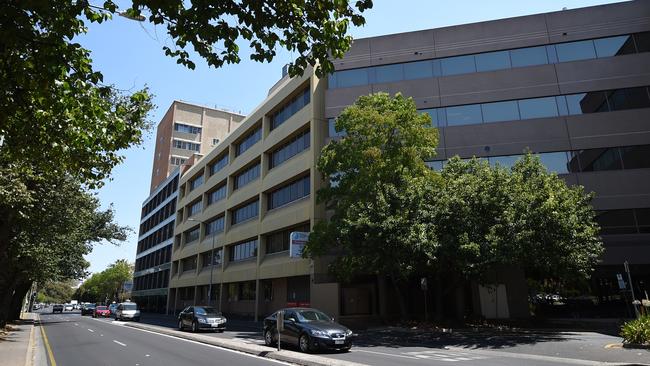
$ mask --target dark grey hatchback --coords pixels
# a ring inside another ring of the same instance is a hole
[[[349,329],[335,322],[333,318],[318,310],[311,308],[288,308],[279,310],[284,312],[284,329],[280,335],[280,339],[281,343],[287,343],[297,345],[302,352],[308,352],[316,350],[328,349],[347,350],[351,349],[353,332]],[[272,346],[277,344],[278,337],[277,326],[277,312],[264,319],[263,332],[266,346]]]
[[[182,330],[188,326],[194,333],[202,329],[209,329],[223,332],[226,328],[226,318],[219,311],[212,307],[206,306],[189,306],[179,313],[178,320],[178,329]]]

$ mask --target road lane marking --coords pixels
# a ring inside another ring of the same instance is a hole
[[[126,347],[126,344],[123,343],[116,340],[113,340],[113,342],[122,346]]]
[[[500,356],[510,358],[532,360],[551,362],[569,364],[589,366],[602,366],[604,362],[589,360],[560,357],[540,355],[499,351],[479,349],[474,348],[470,349],[459,347],[454,347],[448,346],[443,348],[452,351],[458,351],[467,352],[473,354],[492,356]]]
[[[398,354],[393,354],[381,352],[371,351],[357,349],[353,349],[350,351],[357,352],[361,352],[374,354],[391,356],[396,357],[406,358],[411,359],[419,359],[421,358],[409,356]]]
[[[150,355],[149,354],[145,354],[145,357],[150,357]]]
[[[41,333],[43,336],[44,341],[46,348],[46,349],[50,363],[51,366],[57,366],[56,362],[54,358],[52,350],[50,345],[44,328],[40,320],[40,316],[38,316],[39,324],[41,329]]]
[[[74,323],[75,327],[76,326],[80,325],[78,323]]]
[[[95,332],[91,329],[87,329],[88,331],[93,332]]]

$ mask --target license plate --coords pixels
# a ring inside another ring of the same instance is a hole
[[[339,344],[344,344],[344,340],[335,340],[334,343],[338,345]]]
[[[214,323],[210,325],[213,327],[218,327],[219,325],[219,323]]]

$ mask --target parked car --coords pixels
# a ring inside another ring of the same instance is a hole
[[[34,303],[32,307],[32,310],[38,310],[42,307],[37,303]]]
[[[322,312],[316,309],[310,308],[288,308],[279,310],[284,312],[284,329],[281,333],[280,343],[297,345],[302,352],[308,352],[319,349],[332,349],[349,350],[352,345],[352,341],[353,333],[350,329],[335,322],[333,318]],[[277,323],[277,312],[264,319],[263,326],[263,333],[266,346],[272,346],[276,344],[278,340]]]
[[[193,332],[197,332],[201,329],[209,329],[221,332],[225,331],[227,319],[223,315],[223,314],[213,307],[207,306],[189,306],[179,313],[178,320],[178,329],[182,330],[189,326]]]
[[[81,306],[80,304],[74,304],[73,307],[74,310],[80,310]]]
[[[113,316],[114,316],[118,305],[117,303],[111,303],[108,307],[112,317]]]
[[[94,304],[83,304],[81,310],[81,315],[93,315],[96,305]]]
[[[121,320],[130,319],[136,321],[140,321],[140,310],[138,310],[136,303],[130,302],[126,302],[118,304],[114,313],[115,320]]]
[[[57,313],[55,312],[63,313],[63,309],[64,309],[63,305],[59,304],[54,304],[52,310],[53,308],[52,313]]]
[[[94,318],[99,317],[110,317],[110,312],[107,306],[96,306],[94,310],[93,315]]]
[[[65,304],[64,307],[64,311],[73,311],[73,305],[71,304]]]

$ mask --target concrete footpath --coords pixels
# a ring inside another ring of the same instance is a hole
[[[277,351],[269,347],[242,342],[241,340],[212,337],[205,335],[174,330],[167,327],[132,322],[124,323],[125,327],[126,326],[190,340],[201,343],[208,344],[275,360],[306,366],[363,366],[363,364],[340,360],[286,350]]]
[[[17,366],[48,365],[44,357],[41,337],[39,327],[35,326],[38,316],[34,313],[21,313],[21,320],[7,326],[7,331],[0,333],[0,366]]]

